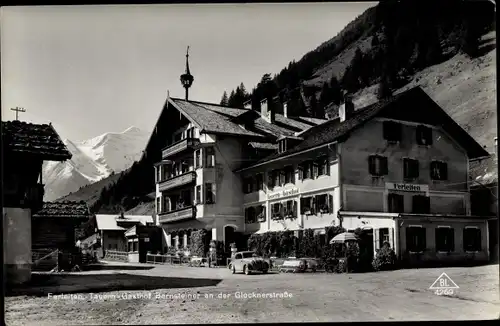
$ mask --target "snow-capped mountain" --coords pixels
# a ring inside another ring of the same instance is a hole
[[[127,169],[134,163],[132,162],[139,160],[145,147],[150,134],[141,130],[136,127],[131,127],[120,133],[114,133],[110,132],[86,141],[78,142],[74,142],[65,138],[64,142],[68,149],[73,155],[72,159],[64,162],[57,162],[49,161],[44,163],[43,170],[43,182],[45,185],[45,192],[44,201],[51,201],[59,198],[77,190],[82,187],[107,177],[112,173],[117,173]]]

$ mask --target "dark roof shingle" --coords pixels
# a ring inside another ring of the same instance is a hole
[[[68,201],[64,202],[44,202],[43,208],[39,211],[33,216],[41,216],[45,217],[50,216],[56,216],[79,217],[88,217],[92,215],[87,205],[84,201],[78,202],[73,202]]]
[[[57,133],[51,125],[43,124],[33,124],[16,120],[1,123],[2,140],[4,151],[17,153],[32,154],[40,156],[45,159],[59,161],[70,159],[72,156],[62,141]]]

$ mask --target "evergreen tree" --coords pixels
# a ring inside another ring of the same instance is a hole
[[[335,76],[333,76],[330,81],[331,98],[333,102],[337,105],[338,105],[341,103],[342,99],[342,91],[341,86],[338,80]]]
[[[331,96],[331,90],[328,84],[328,83],[324,82],[322,90],[320,94],[320,98],[319,102],[320,106],[324,108],[325,107],[332,101]]]
[[[377,35],[378,34],[374,34],[373,38],[372,36],[371,46],[374,47],[378,46],[380,43],[379,39]]]
[[[388,98],[392,96],[392,93],[391,84],[388,77],[387,76],[383,76],[380,82],[377,94],[377,98],[380,100],[383,100]]]
[[[227,106],[228,106],[228,96],[226,91],[225,90],[221,99],[220,105]]]
[[[318,105],[317,99],[315,94],[313,94],[310,100],[308,113],[310,117],[317,117]]]
[[[235,92],[236,91],[232,90],[228,98],[227,105],[228,107],[232,107],[232,106],[234,102],[235,96]]]

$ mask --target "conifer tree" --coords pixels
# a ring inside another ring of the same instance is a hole
[[[338,80],[335,76],[333,76],[330,81],[331,98],[333,102],[337,105],[338,105],[341,103],[342,99],[342,91],[341,86]]]
[[[224,91],[223,95],[220,102],[220,105],[227,106],[228,106],[228,96],[226,91]]]

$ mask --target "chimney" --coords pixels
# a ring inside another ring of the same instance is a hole
[[[283,114],[285,118],[288,118],[288,102],[284,102],[283,105]]]
[[[261,116],[265,119],[267,118],[268,114],[268,106],[267,99],[263,99],[262,101],[261,99],[260,106]]]
[[[344,96],[344,102],[339,108],[339,114],[340,122],[343,122],[348,119],[353,115],[355,110],[354,105],[352,99],[352,95],[348,93],[347,92]]]
[[[276,109],[273,104],[274,101],[266,99],[262,99],[260,103],[261,111],[261,117],[266,121],[269,123],[274,123],[275,119],[275,113]]]

